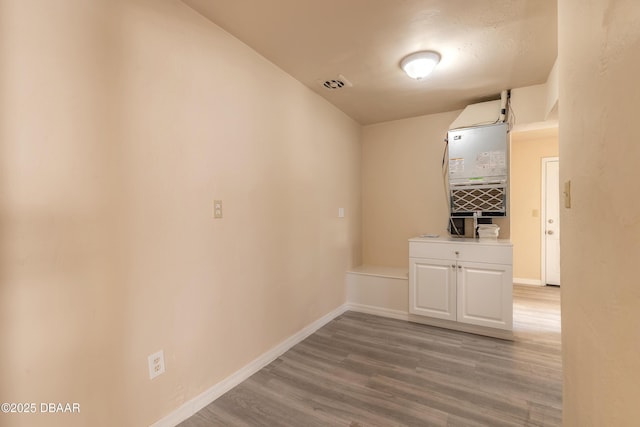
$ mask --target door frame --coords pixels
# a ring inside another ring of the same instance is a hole
[[[546,245],[545,241],[546,235],[546,191],[547,187],[546,168],[547,163],[554,162],[559,162],[559,157],[543,157],[541,160],[541,201],[540,224],[540,234],[541,256],[541,278],[540,282],[542,286],[546,286]]]

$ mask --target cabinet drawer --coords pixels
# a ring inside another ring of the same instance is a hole
[[[488,242],[476,242],[463,244],[446,242],[417,242],[411,241],[409,247],[409,256],[413,258],[426,258],[452,260],[502,264],[512,264],[512,246],[508,244],[499,244]]]

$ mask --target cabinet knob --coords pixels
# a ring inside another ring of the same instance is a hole
[[[459,255],[459,251],[455,251],[455,253],[454,251],[455,255]]]
[[[462,269],[462,266],[458,265],[458,269]]]
[[[450,265],[452,266],[450,267],[455,269],[455,265]]]

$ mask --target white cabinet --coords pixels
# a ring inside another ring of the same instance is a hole
[[[480,241],[473,239],[439,239],[417,238],[410,240],[409,307],[411,314],[463,324],[506,330],[512,330],[512,245],[507,241]]]
[[[457,321],[470,324],[512,330],[512,269],[510,265],[484,263],[458,262],[457,287]]]
[[[423,315],[448,320],[456,321],[456,272],[450,261],[433,259],[410,258],[410,284],[414,282],[415,286],[410,285],[410,313]]]

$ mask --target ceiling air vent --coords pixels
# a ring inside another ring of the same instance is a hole
[[[340,89],[344,87],[351,87],[353,84],[342,75],[338,75],[336,78],[324,80],[317,81],[325,88],[329,90],[335,90]]]
[[[331,79],[324,82],[323,85],[325,88],[333,90],[342,88],[345,84],[343,81],[335,79]]]

